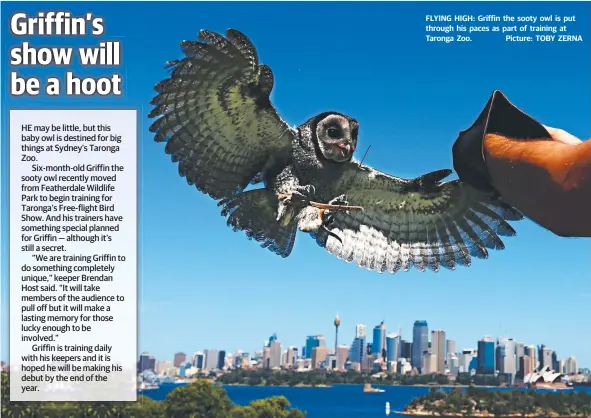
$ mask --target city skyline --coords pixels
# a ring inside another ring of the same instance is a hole
[[[339,322],[339,347],[351,347],[361,328],[365,333],[365,345],[372,344],[372,354],[375,354],[373,344],[376,333],[367,334],[367,329],[375,330],[382,326],[386,328],[382,341],[387,341],[387,337],[396,335],[402,342],[413,342],[414,338],[413,333],[415,324],[426,322],[428,329],[427,339],[428,343],[426,348],[430,349],[430,352],[437,356],[436,365],[436,371],[440,373],[444,370],[441,361],[447,362],[448,349],[451,344],[454,348],[453,354],[460,354],[466,350],[473,350],[477,351],[481,343],[489,340],[494,343],[495,350],[499,342],[511,341],[524,347],[535,346],[537,351],[538,347],[545,347],[556,353],[560,359],[565,361],[572,357],[576,359],[580,368],[589,368],[591,364],[582,362],[581,358],[570,352],[560,352],[552,346],[541,341],[522,341],[519,337],[503,335],[482,334],[474,340],[473,344],[465,346],[458,344],[457,340],[444,329],[431,329],[428,320],[416,320],[408,333],[406,338],[402,327],[395,330],[389,330],[386,321],[381,321],[374,326],[358,323],[352,325],[353,331],[353,336],[349,342],[342,338],[342,316],[338,314]],[[331,341],[330,333],[312,333],[304,336],[299,344],[287,344],[280,338],[281,332],[273,332],[270,338],[266,340],[257,347],[250,349],[239,347],[232,349],[221,347],[213,348],[209,346],[185,351],[177,350],[174,354],[182,353],[188,356],[198,352],[205,352],[209,350],[219,350],[229,354],[240,352],[247,353],[254,357],[256,352],[263,352],[264,346],[273,342],[278,342],[283,352],[290,348],[296,348],[303,357],[310,358],[308,351],[313,348],[308,345],[310,338],[319,337],[323,339],[322,344],[328,353],[333,353],[334,341],[334,328]],[[171,357],[159,357],[149,350],[143,350],[142,353],[148,353],[153,356],[159,361],[169,361]],[[434,347],[433,335],[441,336],[438,347]],[[438,356],[438,349],[443,348],[444,354]],[[492,355],[497,355],[495,351]]]

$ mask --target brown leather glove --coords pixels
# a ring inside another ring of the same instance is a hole
[[[468,129],[461,131],[452,148],[454,170],[462,181],[481,191],[491,192],[495,191],[486,166],[487,155],[483,146],[484,137],[488,134],[497,134],[509,138],[526,141],[530,139],[544,140],[542,139],[552,140],[551,135],[543,125],[513,105],[501,91],[495,89],[484,108],[474,123]]]

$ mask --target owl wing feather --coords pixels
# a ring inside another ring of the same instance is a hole
[[[442,267],[452,269],[459,265],[471,265],[471,257],[488,258],[488,249],[503,249],[504,245],[499,236],[512,236],[516,233],[506,221],[523,219],[523,214],[493,195],[480,192],[459,180],[440,182],[451,174],[451,170],[439,170],[411,180],[398,178],[351,161],[340,180],[333,185],[333,194],[338,195],[346,193],[349,204],[363,206],[364,212],[337,212],[327,229],[338,236],[342,242],[321,230],[314,234],[318,244],[337,257],[371,270],[394,273],[414,267],[422,271],[428,268],[437,271]]]
[[[229,29],[225,37],[213,32],[201,30],[197,41],[185,41],[180,44],[185,56],[181,59],[170,62],[170,77],[155,85],[157,95],[150,101],[154,108],[148,117],[158,117],[150,127],[150,131],[155,133],[155,142],[167,142],[165,151],[172,156],[173,162],[179,162],[179,172],[191,185],[215,199],[231,198],[250,184],[261,181],[261,174],[269,165],[280,163],[288,158],[293,131],[279,116],[270,101],[270,95],[274,82],[273,73],[267,65],[259,63],[257,51],[248,38],[238,31]]]

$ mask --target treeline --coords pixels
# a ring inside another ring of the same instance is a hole
[[[316,386],[342,384],[361,384],[404,385],[444,385],[451,384],[447,376],[438,374],[417,375],[417,376],[388,373],[376,378],[372,376],[376,373],[354,371],[334,372],[320,369],[303,372],[292,370],[261,369],[248,370],[235,369],[218,377],[217,382],[224,384],[235,384],[257,386],[263,385],[270,386],[296,386],[300,385],[311,386]]]
[[[188,385],[179,387],[170,392],[164,401],[156,401],[144,396],[138,396],[138,402],[113,402],[109,403],[77,402],[10,402],[10,383],[7,373],[2,373],[1,411],[3,416],[18,418],[78,418],[101,417],[126,418],[286,418],[305,418],[305,413],[291,407],[286,397],[275,397],[254,401],[247,406],[240,406],[233,403],[223,388],[213,385],[205,380],[198,380]]]
[[[478,389],[472,386],[464,389],[456,388],[448,392],[433,389],[429,394],[416,398],[406,406],[405,411],[409,413],[420,411],[440,415],[460,415],[469,416],[473,414],[481,415],[490,414],[497,416],[507,416],[511,415],[535,417],[546,417],[550,416],[565,417],[587,417],[591,415],[591,395],[586,392],[544,392],[514,390],[506,391]]]

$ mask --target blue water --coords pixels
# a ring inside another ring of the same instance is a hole
[[[232,401],[241,405],[246,405],[254,400],[275,396],[285,396],[290,402],[292,406],[307,412],[307,418],[343,418],[366,417],[385,417],[385,402],[390,402],[391,412],[403,410],[405,405],[414,398],[428,393],[429,388],[416,386],[373,386],[386,390],[382,393],[362,393],[362,385],[335,385],[327,388],[290,387],[228,386],[224,387]],[[169,392],[180,385],[168,384],[162,384],[159,389],[145,391],[145,395],[156,400],[163,400]]]

